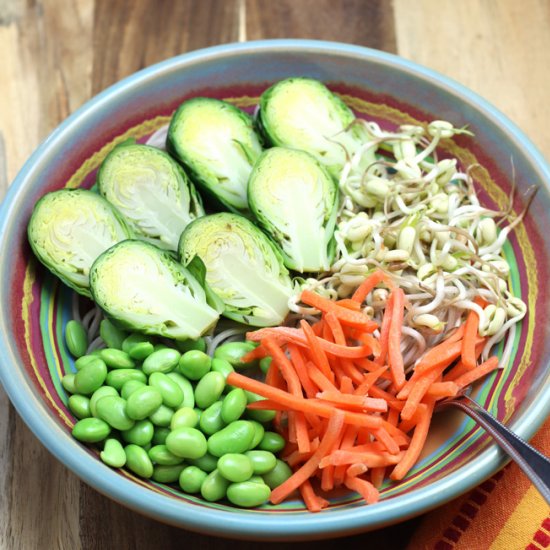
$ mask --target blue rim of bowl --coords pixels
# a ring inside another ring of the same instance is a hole
[[[7,336],[7,324],[4,319],[4,307],[0,319],[0,353],[4,359],[0,365],[0,379],[10,399],[25,422],[46,448],[85,482],[103,494],[128,507],[165,523],[213,535],[244,539],[287,540],[309,539],[348,535],[378,528],[411,518],[443,504],[477,486],[506,464],[506,457],[493,444],[477,458],[446,477],[427,486],[369,506],[359,506],[325,514],[262,514],[236,510],[232,512],[185,504],[158,494],[121,476],[105,467],[76,442],[67,446],[67,435],[46,411],[40,400],[23,390],[30,385],[23,373],[9,366],[9,360],[15,365],[16,358]],[[5,253],[4,237],[8,229],[7,222],[27,179],[31,176],[41,158],[49,154],[66,131],[86,117],[92,117],[112,97],[161,74],[213,58],[247,52],[285,51],[340,54],[392,65],[423,79],[481,109],[495,125],[503,129],[530,157],[546,181],[550,183],[550,167],[535,146],[514,123],[487,101],[461,84],[432,70],[395,55],[359,46],[325,41],[282,39],[226,44],[189,52],[153,65],[127,77],[95,96],[62,122],[34,152],[9,187],[0,209],[0,261]],[[528,440],[550,414],[550,372],[535,397],[534,402],[510,427],[520,436]]]

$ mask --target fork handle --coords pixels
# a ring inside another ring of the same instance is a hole
[[[535,486],[549,505],[550,503],[550,460],[506,427],[486,410],[466,395],[463,395],[457,399],[442,402],[438,405],[455,406],[464,412],[479,424],[493,437],[496,442],[519,466]]]

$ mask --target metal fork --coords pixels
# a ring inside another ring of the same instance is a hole
[[[466,395],[463,394],[457,397],[441,401],[437,404],[437,408],[455,407],[464,412],[487,431],[501,448],[515,461],[535,486],[549,505],[550,503],[550,460],[506,427],[485,409]]]

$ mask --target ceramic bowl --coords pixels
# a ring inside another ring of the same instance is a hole
[[[516,335],[511,362],[477,387],[475,398],[524,438],[529,438],[543,422],[550,410],[549,278],[549,250],[544,237],[550,234],[550,169],[526,136],[490,104],[459,84],[429,70],[395,56],[355,46],[323,42],[286,40],[232,44],[193,52],[162,62],[127,78],[98,95],[63,122],[33,154],[7,192],[0,215],[0,374],[4,387],[20,415],[46,447],[70,469],[98,491],[135,510],[162,521],[191,530],[237,538],[295,540],[347,535],[395,523],[432,509],[476,486],[504,465],[504,458],[483,432],[459,414],[437,415],[425,454],[403,482],[384,486],[379,504],[364,506],[355,494],[335,494],[329,508],[318,514],[307,513],[298,499],[253,510],[237,509],[224,502],[211,504],[165,485],[140,479],[125,471],[110,469],[100,461],[97,452],[78,443],[70,433],[75,420],[67,408],[67,398],[59,379],[75,367],[63,340],[63,328],[71,316],[71,292],[46,272],[34,259],[26,240],[26,227],[33,205],[44,193],[65,187],[91,186],[102,159],[114,145],[131,136],[142,142],[168,121],[175,108],[186,98],[203,95],[229,100],[244,109],[253,110],[262,91],[281,78],[300,75],[320,79],[343,98],[359,116],[375,120],[388,129],[402,123],[422,124],[438,118],[450,121],[457,127],[468,125],[476,137],[461,136],[445,148],[466,167],[479,162],[475,180],[482,201],[489,206],[504,206],[515,179],[517,189],[514,212],[523,210],[523,194],[529,185],[536,184],[540,190],[524,222],[515,230],[505,251],[511,270],[513,290],[528,303],[528,313]]]

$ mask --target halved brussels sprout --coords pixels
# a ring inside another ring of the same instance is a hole
[[[126,240],[114,246],[101,255],[93,264],[90,274],[91,289],[93,298],[99,307],[122,328],[179,340],[196,339],[213,327],[219,318],[219,313],[207,303],[205,291],[195,277],[166,251],[143,241],[133,240]]]
[[[206,265],[206,281],[210,287],[223,301],[225,305],[224,316],[254,326],[268,326],[280,324],[288,313],[288,301],[292,291],[292,284],[279,251],[264,233],[244,217],[230,213],[219,213],[199,218],[188,225],[182,234],[179,246],[180,259],[185,266],[197,255]]]
[[[254,130],[252,118],[241,110],[230,104],[216,99],[199,97],[188,100],[178,108],[171,121],[168,133],[167,149],[180,160],[199,189],[232,211],[245,213],[248,208],[246,191],[249,175],[256,160],[262,151],[259,139]]]
[[[300,150],[279,147],[275,147],[264,152],[257,162],[249,180],[248,193],[250,208],[263,228],[281,248],[286,266],[300,272],[317,272],[329,269],[334,255],[334,242],[333,238],[338,206],[338,187],[328,173],[316,160],[313,156]]]
[[[259,123],[266,140],[272,145],[290,147],[304,150],[315,156],[317,160],[327,168],[333,177],[338,179],[346,160],[346,154],[351,157],[364,143],[365,130],[359,126],[350,124],[355,121],[355,116],[342,100],[335,95],[322,83],[314,79],[297,77],[281,80],[263,93],[260,100]],[[375,161],[373,152],[371,158],[362,162]]]
[[[181,167],[165,152],[150,146],[132,143],[119,145],[111,151],[102,164],[98,174],[98,187],[101,194],[118,209],[138,236],[160,247],[173,250],[177,249],[180,235],[187,224],[205,213],[195,190]]]
[[[89,271],[96,258],[106,250],[118,242],[133,237],[132,232],[123,218],[109,202],[96,193],[83,189],[64,189],[46,194],[36,203],[28,225],[28,239],[37,258],[66,284],[81,294],[90,297],[89,282]]]

